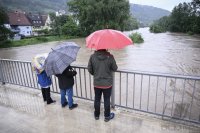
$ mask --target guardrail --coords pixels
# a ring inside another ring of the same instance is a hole
[[[117,106],[144,112],[164,117],[197,123],[200,124],[200,77],[163,74],[142,72],[122,70],[118,70],[118,71],[114,73],[114,79],[112,95],[111,100],[112,106]],[[28,87],[36,89],[40,89],[37,83],[37,76],[33,72],[31,66],[31,62],[24,62],[20,61],[8,60],[2,59],[4,60],[0,60],[0,81],[3,83],[8,83]],[[72,66],[77,72],[75,79],[74,92],[74,96],[80,98],[94,101],[93,77],[89,74],[86,67],[82,66]],[[60,90],[58,86],[58,81],[56,77],[52,76],[52,82],[51,91],[55,93],[60,93]]]

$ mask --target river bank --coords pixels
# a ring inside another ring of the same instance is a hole
[[[70,39],[77,38],[75,37],[67,36],[61,35],[63,36],[44,36],[32,37],[23,39],[16,41],[9,40],[2,42],[1,41],[0,48],[20,47],[21,46],[34,45],[47,42],[60,41]]]

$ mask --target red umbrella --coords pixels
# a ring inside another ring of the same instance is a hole
[[[102,49],[120,49],[125,47],[125,46],[133,44],[132,40],[120,31],[109,29],[103,29],[105,30],[100,30],[96,31],[89,35],[86,39],[86,46],[89,48],[93,48],[97,50]]]

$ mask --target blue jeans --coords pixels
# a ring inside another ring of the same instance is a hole
[[[61,102],[62,106],[66,101],[67,103],[66,94],[68,98],[68,104],[70,108],[73,104],[73,97],[72,99],[73,95],[73,89],[71,86],[70,88],[62,89],[60,89],[61,93]]]

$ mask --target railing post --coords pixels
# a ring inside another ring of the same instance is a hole
[[[115,106],[115,73],[113,71],[113,83],[112,88],[111,101],[111,106],[114,110]]]
[[[0,62],[0,80],[2,83],[3,86],[5,84],[4,80],[2,66],[3,68],[2,61],[1,59]]]

